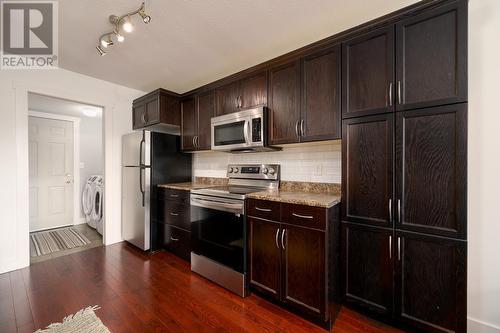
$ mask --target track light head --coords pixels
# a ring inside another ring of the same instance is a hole
[[[142,9],[138,14],[140,15],[144,23],[147,24],[151,21],[151,17],[145,13],[144,9]]]
[[[112,40],[110,35],[108,33],[107,37],[106,35],[101,37],[100,42],[101,46],[105,48],[107,48],[109,46],[113,46],[114,44],[113,40]],[[106,39],[103,38],[106,37]]]
[[[130,19],[130,16],[127,16],[127,17],[123,19],[122,27],[125,32],[129,33],[133,31],[133,26]]]
[[[119,33],[119,32],[115,30],[114,32],[113,32],[116,37],[117,41],[121,43],[122,42],[125,40],[125,37]]]
[[[105,56],[106,54],[106,53],[99,44],[96,48],[98,51],[100,56]]]

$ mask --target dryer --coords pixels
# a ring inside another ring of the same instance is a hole
[[[87,179],[82,195],[82,206],[86,221],[89,226],[97,230],[101,235],[103,230],[103,223],[102,218],[103,214],[102,210],[103,200],[104,184],[102,175],[92,175]]]

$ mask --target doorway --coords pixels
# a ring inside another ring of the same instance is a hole
[[[29,93],[28,98],[29,208],[30,252],[30,263],[38,262],[103,245],[102,236],[105,222],[103,216],[104,169],[102,108],[95,106],[37,94]]]

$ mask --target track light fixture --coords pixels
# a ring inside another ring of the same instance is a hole
[[[139,9],[121,16],[113,15],[109,16],[109,21],[114,27],[113,31],[104,34],[100,36],[99,40],[99,44],[96,48],[101,56],[107,55],[103,48],[106,48],[114,45],[113,36],[119,43],[123,42],[125,38],[120,32],[122,31],[129,33],[133,31],[133,25],[131,19],[134,15],[139,15],[144,23],[147,24],[151,21],[151,16],[147,15],[145,11],[145,2],[142,3]]]

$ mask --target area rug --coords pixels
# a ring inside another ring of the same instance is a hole
[[[77,314],[70,315],[64,318],[62,323],[53,323],[48,326],[44,329],[37,330],[35,333],[110,333],[109,329],[105,326],[94,312],[100,308],[97,306],[92,306],[81,310],[76,313]]]
[[[36,232],[30,234],[30,238],[31,244],[30,248],[31,256],[35,257],[68,249],[84,246],[91,243],[88,238],[76,229],[72,227],[63,228],[46,231]]]

